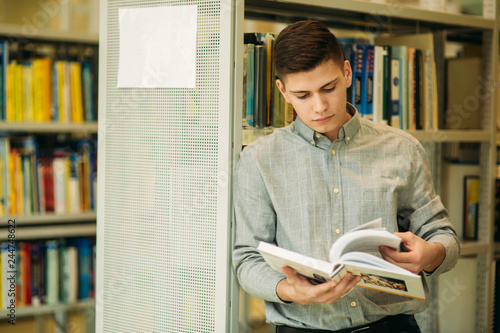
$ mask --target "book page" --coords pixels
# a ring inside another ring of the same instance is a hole
[[[375,229],[368,229],[364,230],[358,230],[349,232],[340,237],[332,246],[330,250],[329,257],[330,261],[334,263],[338,261],[341,256],[345,253],[353,251],[368,252],[378,252],[379,246],[383,245],[398,249],[401,240],[400,238],[385,230]]]
[[[309,278],[311,282],[315,281],[320,282],[325,282],[330,280],[334,270],[334,265],[328,262],[303,255],[277,246],[272,244],[261,241],[258,246],[257,249],[270,266],[277,271],[280,271],[282,267],[286,267],[287,266],[292,268],[299,274]]]

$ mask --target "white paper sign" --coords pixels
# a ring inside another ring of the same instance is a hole
[[[197,5],[177,6],[142,8],[119,8],[120,41],[119,50],[118,88],[130,87],[135,88],[195,88],[196,70]]]

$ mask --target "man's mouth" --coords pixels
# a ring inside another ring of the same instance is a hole
[[[324,117],[313,120],[318,123],[322,123],[326,122],[332,118],[334,116],[333,115],[325,117]]]

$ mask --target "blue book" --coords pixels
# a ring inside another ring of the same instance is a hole
[[[339,39],[339,41],[342,51],[345,60],[349,61],[349,62],[354,72],[355,54],[355,50],[356,44],[355,42],[350,40],[351,39]],[[347,102],[348,102],[354,105],[355,104],[354,99],[354,92],[353,94],[355,83],[355,81],[352,77],[351,84],[347,89],[346,94],[347,92]]]
[[[353,78],[354,88],[353,92],[354,96],[354,105],[359,113],[363,116],[365,115],[365,111],[362,104],[362,90],[364,78],[364,57],[366,45],[364,44],[356,44],[355,51],[355,59],[353,73]]]
[[[373,121],[373,97],[374,91],[373,87],[374,73],[374,45],[366,44],[364,49],[363,60],[363,76],[361,94],[361,99],[363,114],[362,112],[363,117]]]
[[[246,121],[249,126],[254,126],[254,99],[255,77],[255,44],[248,44],[247,61],[247,89],[246,94],[247,94],[246,117]]]
[[[78,299],[89,299],[91,296],[91,266],[92,244],[90,239],[81,238],[76,241],[76,246],[78,250],[78,262],[79,278]]]

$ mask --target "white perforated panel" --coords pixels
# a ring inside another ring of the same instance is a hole
[[[231,19],[232,9],[229,1],[191,0],[173,1],[107,0],[101,7],[99,145],[98,267],[96,315],[97,332],[225,332],[227,327],[229,271],[230,183],[229,179],[232,117],[230,108],[232,59]],[[197,33],[196,88],[117,88],[119,49],[119,31],[118,8],[197,5]]]

